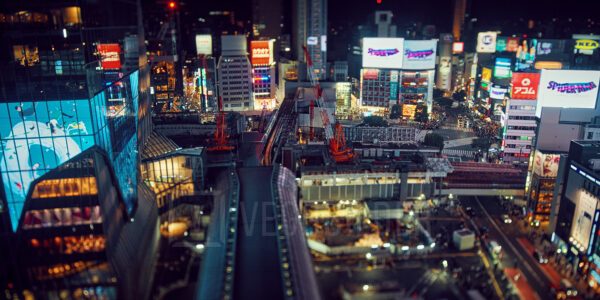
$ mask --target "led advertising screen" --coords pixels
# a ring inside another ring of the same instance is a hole
[[[505,96],[509,89],[497,86],[492,86],[490,92],[490,98],[500,100],[504,99]]]
[[[571,229],[571,237],[580,244],[584,251],[586,251],[590,245],[590,239],[592,232],[593,223],[594,223],[593,217],[596,211],[598,199],[587,191],[581,190],[577,194],[577,199],[575,199],[576,204],[574,217]]]
[[[197,34],[195,38],[195,42],[197,55],[212,55],[212,36],[209,34]]]
[[[545,154],[540,151],[536,151],[535,153],[533,171],[536,174],[541,177],[548,178],[553,178],[557,177],[558,173],[558,169],[560,160],[560,155],[556,154]]]
[[[379,70],[377,69],[363,69],[363,79],[368,80],[375,80],[378,78],[379,74]]]
[[[404,53],[404,38],[363,38],[363,67],[372,68],[398,69],[402,68]]]
[[[101,67],[104,69],[120,69],[121,65],[120,58],[121,49],[119,44],[98,44],[97,49],[100,56]]]
[[[506,51],[507,47],[507,38],[505,37],[497,37],[496,44],[496,52],[502,52]]]
[[[452,46],[452,50],[454,54],[458,54],[463,53],[464,49],[464,42],[454,42]]]
[[[417,105],[413,104],[403,104],[402,107],[402,116],[405,117],[410,118],[410,119],[414,118],[415,112],[416,114],[416,109]]]
[[[536,57],[552,56],[559,55],[565,53],[566,40],[547,39],[540,39],[537,44]]]
[[[484,90],[488,91],[490,87],[489,86],[491,82],[492,74],[492,70],[488,68],[482,68],[481,77],[481,88]]]
[[[538,104],[536,110],[536,116],[540,117],[542,107],[584,108],[595,108],[598,91],[598,86],[600,79],[600,71],[566,70],[542,70],[538,94]]]
[[[506,43],[506,51],[511,52],[515,52],[518,50],[519,44],[519,39],[514,37],[508,37]]]
[[[420,41],[412,40],[405,40],[404,47],[404,55],[402,69],[411,70],[415,70],[434,69],[436,56],[437,41],[433,40],[424,40]]]
[[[498,57],[495,61],[494,73],[494,77],[500,79],[507,78],[511,77],[511,59],[509,58]]]
[[[273,41],[251,41],[251,61],[253,66],[262,65],[270,65],[273,61]]]
[[[89,102],[86,98],[79,100],[56,100],[0,103],[0,136],[1,146],[0,169],[10,216],[14,231],[17,226],[29,187],[34,180],[80,153],[84,150],[94,145],[93,126]]]
[[[516,57],[515,70],[519,71],[520,70],[526,70],[531,68],[536,58],[536,52],[538,43],[537,39],[530,39],[532,40],[523,39],[519,45],[516,53]]]
[[[489,31],[490,32],[482,32],[478,33],[477,44],[476,51],[480,53],[494,53],[496,50],[496,42],[497,34],[498,33]]]
[[[539,84],[540,80],[540,73],[512,73],[512,79],[511,98],[521,100],[533,100],[537,99],[538,89]]]

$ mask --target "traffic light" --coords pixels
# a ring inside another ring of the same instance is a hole
[[[171,9],[175,9],[176,7],[177,6],[175,1],[169,1],[168,4],[168,8]]]

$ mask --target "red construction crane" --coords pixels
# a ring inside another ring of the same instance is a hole
[[[320,112],[321,117],[326,139],[329,144],[329,150],[336,163],[342,163],[354,161],[355,155],[353,149],[347,146],[342,126],[339,122],[335,122],[335,135],[332,131],[330,121],[325,110],[321,109]],[[311,100],[309,108],[310,128],[310,140],[314,140],[314,128],[313,124],[315,103],[321,108],[323,108],[322,101],[324,94],[318,82],[314,77],[314,73],[312,60],[305,45],[303,48],[307,64],[308,71],[311,82],[316,91],[316,101]]]
[[[222,107],[223,105],[222,101],[222,97],[219,97],[218,106],[218,112],[216,118],[216,130],[214,134],[214,145],[206,149],[209,151],[230,151],[234,149],[234,147],[228,144],[228,137],[226,133],[227,126],[225,118],[225,114]]]
[[[351,148],[347,146],[345,137],[342,126],[339,122],[336,122],[335,127],[335,133],[334,138],[329,141],[330,152],[336,163],[340,163],[349,162],[353,161],[355,157],[355,154]]]

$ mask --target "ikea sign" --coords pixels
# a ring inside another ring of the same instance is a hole
[[[581,40],[576,40],[575,48],[581,50],[594,50],[598,48],[600,46],[599,45],[598,41],[588,39],[585,39]]]

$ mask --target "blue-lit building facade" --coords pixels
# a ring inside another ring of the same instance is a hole
[[[23,296],[25,291],[38,298],[76,298],[82,294],[97,298],[148,298],[158,234],[158,211],[152,194],[141,181],[139,167],[139,150],[151,132],[151,119],[149,113],[149,76],[141,18],[141,1],[127,2],[108,0],[66,2],[22,1],[0,3],[0,109],[0,258],[0,269],[7,270],[0,275],[0,285],[5,293]]]
[[[551,241],[557,246],[557,251],[567,263],[572,265],[574,272],[585,278],[589,286],[596,290],[600,290],[600,167],[600,144],[596,141],[572,141],[570,147],[568,156],[561,156],[557,179],[555,187],[552,208],[550,229],[553,229]]]
[[[105,151],[124,177],[118,179],[121,191],[125,197],[128,212],[133,212],[136,198],[135,187],[137,180],[137,136],[136,132],[137,124],[136,108],[138,104],[138,81],[139,71],[135,71],[109,86],[91,99],[22,101],[0,103],[0,140],[2,144],[0,162],[0,172],[13,231],[16,230],[28,190],[33,180],[62,164],[90,147],[97,145]]]

